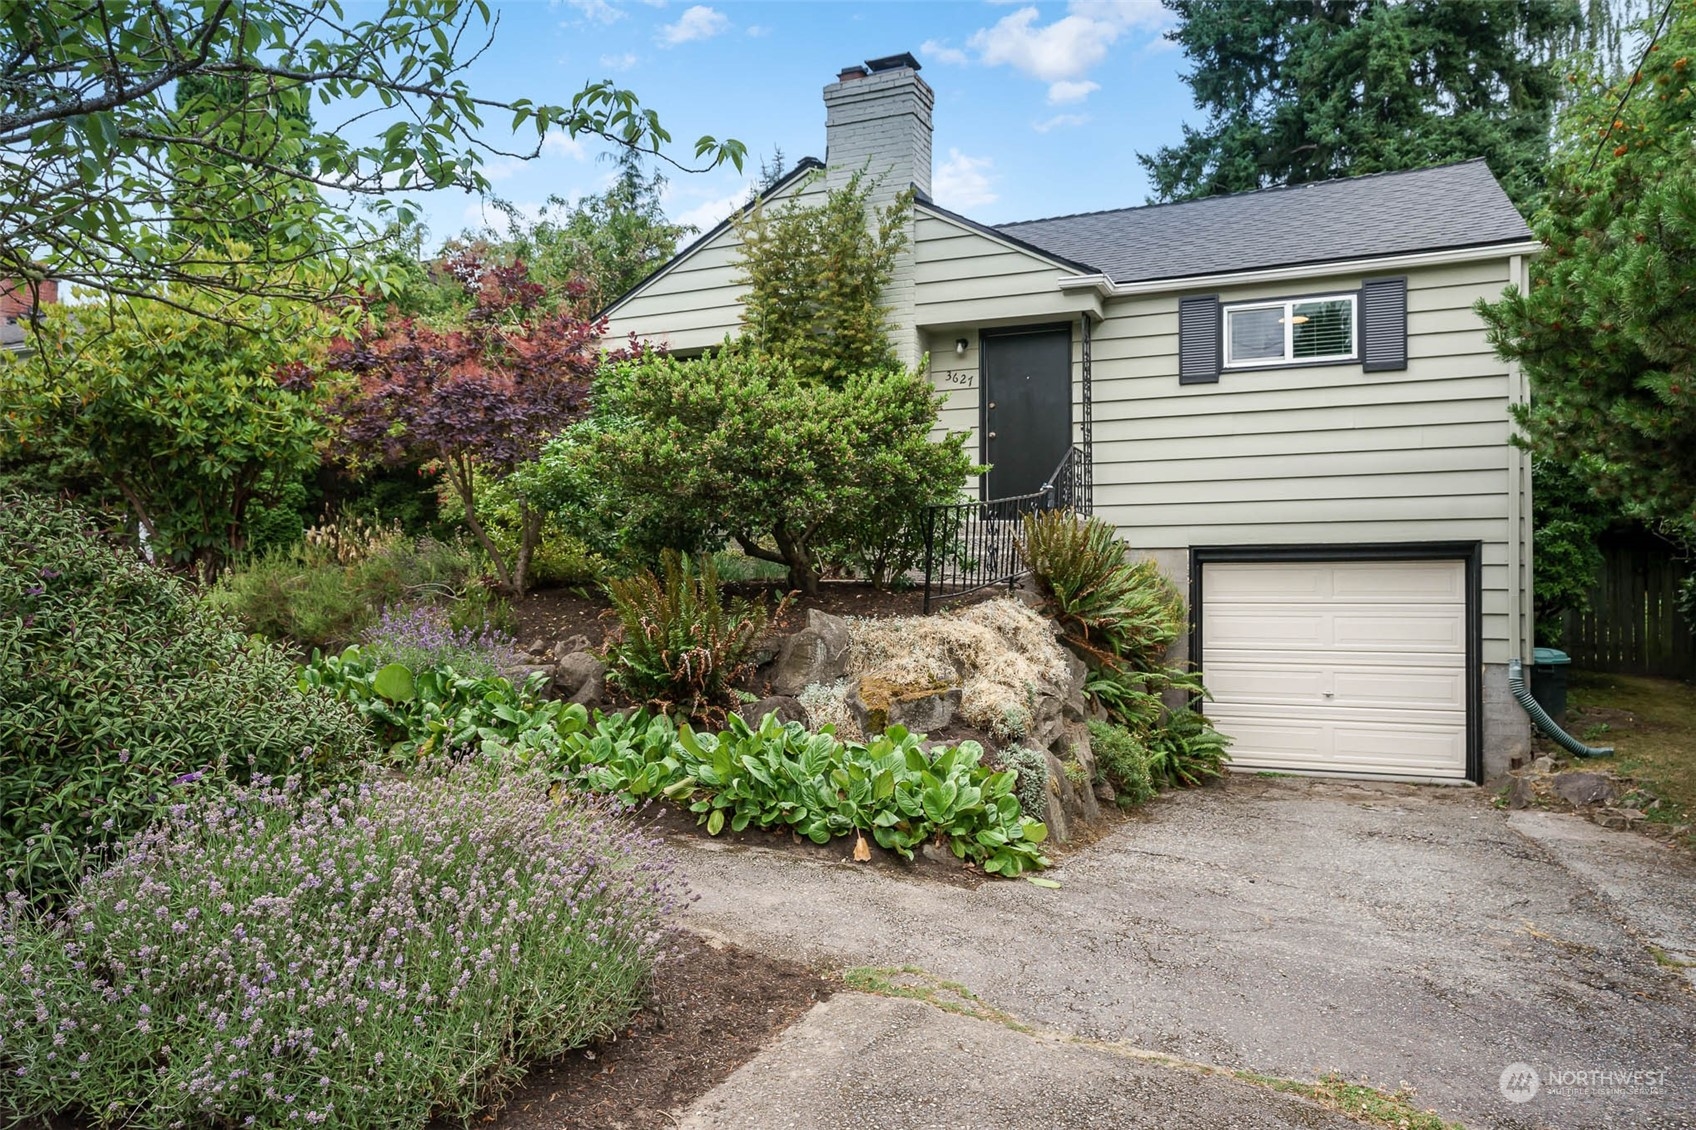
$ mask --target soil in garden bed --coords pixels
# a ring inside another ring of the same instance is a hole
[[[543,589],[532,592],[512,605],[517,623],[516,633],[521,647],[540,639],[546,646],[574,635],[583,635],[598,650],[616,624],[606,598],[593,590],[567,589]],[[824,581],[817,596],[794,593],[777,628],[792,631],[804,626],[809,608],[840,616],[885,617],[922,615],[923,611],[923,589],[881,591],[859,581]],[[742,582],[724,586],[728,595],[763,599],[769,608],[786,592],[782,585],[768,582]],[[1004,594],[1003,588],[990,588],[950,601],[949,608]]]
[[[498,1115],[480,1122],[496,1130],[645,1130],[676,1125],[669,1113],[692,1103],[767,1045],[815,1003],[831,995],[835,980],[807,968],[683,933],[678,957],[664,963],[656,974],[650,1001],[620,1037],[532,1070]]]

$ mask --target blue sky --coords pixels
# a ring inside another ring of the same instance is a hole
[[[1153,0],[1074,0],[1070,3],[897,2],[605,0],[496,4],[501,21],[493,45],[468,76],[480,95],[564,103],[587,79],[610,78],[635,91],[677,140],[674,156],[686,161],[697,136],[735,137],[750,147],[749,169],[692,174],[672,171],[665,205],[672,218],[710,228],[744,198],[759,160],[780,146],[787,160],[824,155],[822,89],[842,66],[907,50],[917,56],[936,95],[934,193],[940,203],[988,223],[1141,204],[1148,187],[1135,155],[1177,140],[1183,120],[1198,120],[1180,73],[1183,55],[1160,36],[1171,16]],[[557,138],[531,163],[493,159],[488,168],[497,194],[530,214],[552,193],[569,198],[599,189],[611,176],[611,164],[595,158],[606,146]],[[457,192],[422,199],[433,240],[501,217]]]

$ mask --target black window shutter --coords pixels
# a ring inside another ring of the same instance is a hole
[[[1179,314],[1180,358],[1180,384],[1218,383],[1220,373],[1222,343],[1220,302],[1216,295],[1181,298]]]
[[[1406,277],[1390,277],[1364,280],[1361,293],[1362,368],[1367,372],[1405,370],[1407,365]]]

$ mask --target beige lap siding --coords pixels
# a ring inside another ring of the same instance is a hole
[[[1492,352],[1471,303],[1497,296],[1509,279],[1509,260],[1408,271],[1408,369],[1366,374],[1357,363],[1297,368],[1223,371],[1218,384],[1178,385],[1177,294],[1112,299],[1093,337],[1096,512],[1116,524],[1135,548],[1155,555],[1179,583],[1187,585],[1187,549],[1195,545],[1330,544],[1479,541],[1482,545],[1483,662],[1503,664],[1518,647],[1509,639],[1510,479],[1521,457],[1510,448],[1507,408],[1518,379]],[[1342,276],[1219,290],[1224,302],[1356,290],[1361,276]]]

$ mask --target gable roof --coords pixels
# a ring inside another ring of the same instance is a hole
[[[757,204],[781,193],[808,175],[825,168],[824,163],[813,157],[802,157],[791,171],[757,194],[752,200],[735,210],[723,220],[676,253],[669,259],[610,302],[593,316],[597,320],[609,316],[615,309],[730,228],[737,217],[747,212]]]
[[[1116,283],[1168,279],[1531,240],[1532,234],[1481,158],[1461,163],[1418,170],[1384,173],[1179,202],[994,225],[997,232],[1073,263],[1087,263]]]

